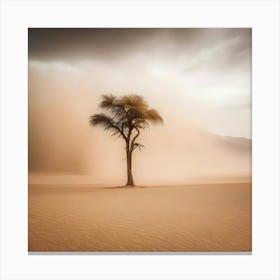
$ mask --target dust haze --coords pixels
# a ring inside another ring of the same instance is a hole
[[[99,112],[98,105],[102,94],[112,93],[118,96],[133,93],[142,95],[152,107],[159,111],[164,120],[164,125],[149,128],[140,135],[139,140],[145,147],[141,152],[135,152],[132,167],[136,184],[182,184],[198,178],[240,178],[251,177],[251,29],[47,29],[29,29],[29,128],[28,139],[29,175],[64,176],[89,176],[92,183],[105,184],[123,184],[126,177],[125,148],[122,140],[99,128],[89,127],[89,116]]]

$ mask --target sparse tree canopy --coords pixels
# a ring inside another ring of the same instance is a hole
[[[146,128],[151,124],[156,124],[163,123],[163,119],[157,111],[153,109],[150,109],[146,101],[140,95],[126,95],[121,97],[117,97],[113,95],[103,95],[101,103],[99,105],[100,109],[105,109],[106,113],[99,114],[95,114],[90,117],[90,125],[103,127],[105,130],[109,130],[113,132],[113,135],[117,135],[125,140],[126,145],[127,167],[127,186],[134,186],[134,184],[131,167],[132,165],[132,153],[137,147],[140,151],[143,145],[137,142],[136,142],[141,130]]]

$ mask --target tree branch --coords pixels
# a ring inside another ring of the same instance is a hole
[[[133,148],[136,138],[139,136],[140,132],[138,128],[134,127],[135,130],[136,128],[137,133],[134,137],[131,142],[130,148],[130,152],[134,151],[133,150]]]
[[[144,146],[142,144],[138,143],[134,143],[132,147],[132,151],[136,149],[137,147],[141,152],[141,150]]]
[[[127,137],[125,135],[123,131],[123,127],[120,129],[117,125],[113,125],[119,132],[126,141],[127,141]]]

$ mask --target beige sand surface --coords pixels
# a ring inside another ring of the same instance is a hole
[[[169,186],[126,188],[116,188],[86,185],[29,185],[29,239],[28,246],[30,251],[128,251],[132,252],[151,251],[251,251],[251,183],[231,183],[229,184],[219,184],[176,186]]]

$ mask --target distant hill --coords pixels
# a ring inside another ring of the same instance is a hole
[[[225,136],[213,135],[214,138],[220,143],[221,147],[222,147],[235,150],[237,152],[251,152],[252,144],[252,140],[247,138],[237,137]]]

